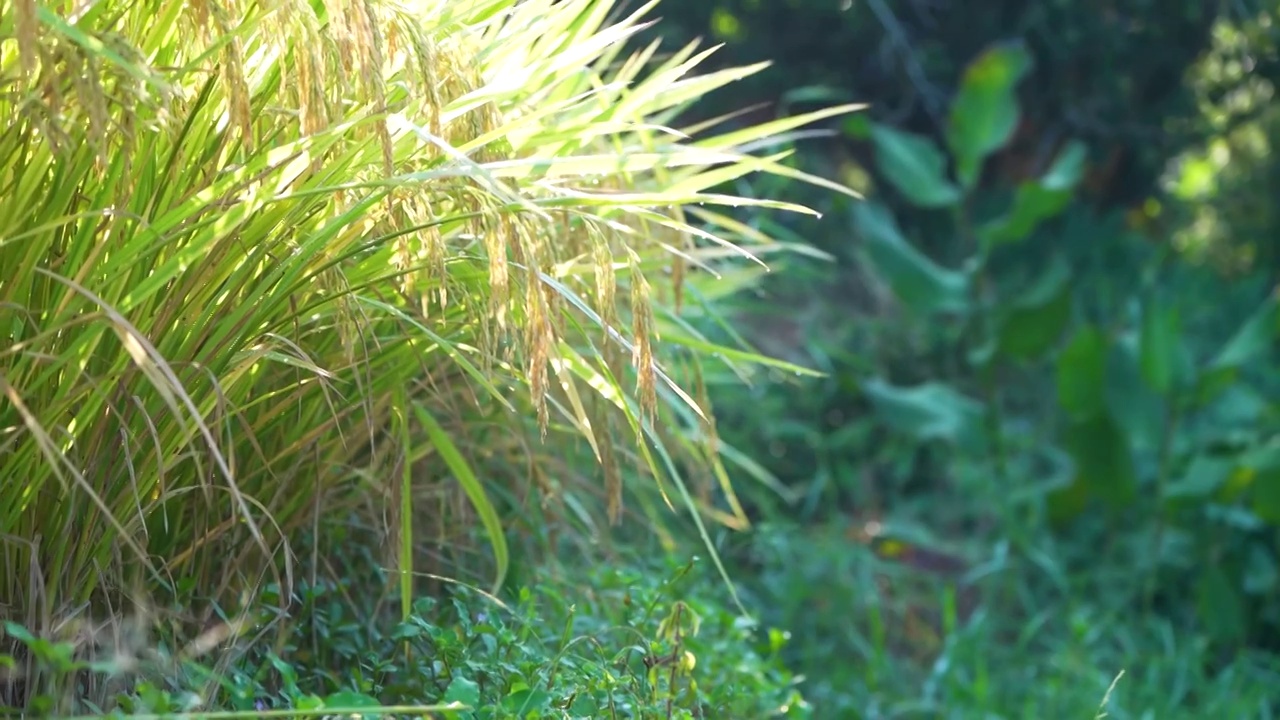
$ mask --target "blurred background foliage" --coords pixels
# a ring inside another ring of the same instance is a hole
[[[788,651],[808,699],[834,717],[1087,717],[1123,669],[1106,707],[1111,717],[1270,717],[1278,710],[1262,689],[1275,682],[1280,635],[1280,385],[1275,348],[1280,331],[1280,229],[1274,220],[1278,3],[1128,0],[962,3],[945,0],[666,0],[656,35],[722,41],[721,63],[774,61],[767,71],[710,95],[695,111],[712,116],[738,109],[749,123],[837,100],[866,102],[868,109],[797,143],[796,166],[849,183],[865,200],[823,196],[767,180],[740,182],[737,191],[805,201],[824,212],[821,220],[744,213],[753,225],[807,242],[826,257],[788,256],[755,292],[733,299],[733,333],[766,352],[827,374],[815,380],[765,368],[745,386],[728,370],[708,377],[721,435],[734,447],[755,448],[756,474],[778,484],[751,486],[749,509],[761,530],[727,545],[739,579],[794,637]]]

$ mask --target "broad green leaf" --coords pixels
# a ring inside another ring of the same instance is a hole
[[[1134,447],[1144,452],[1155,451],[1160,444],[1171,400],[1152,390],[1142,376],[1139,332],[1127,332],[1120,335],[1110,346],[1106,366],[1105,392],[1106,405],[1117,422],[1125,428]]]
[[[1228,645],[1234,645],[1244,639],[1246,610],[1237,582],[1219,563],[1206,562],[1201,565],[1196,590],[1196,602],[1200,624],[1214,641]]]
[[[1087,509],[1090,498],[1090,490],[1081,479],[1073,474],[1067,485],[1051,492],[1047,500],[1047,510],[1050,521],[1056,525],[1061,526],[1077,518]],[[1072,468],[1074,474],[1074,462]]]
[[[866,256],[878,273],[890,286],[899,299],[919,312],[964,313],[969,307],[970,279],[966,274],[943,268],[922,254],[905,239],[888,209],[876,203],[864,202],[854,206],[853,211],[856,227],[863,238]]]
[[[975,187],[984,160],[991,153],[1003,147],[1012,136],[1019,118],[1019,110],[1015,93],[1017,85],[1032,67],[1032,59],[1021,41],[998,44],[984,52],[967,67],[962,77],[959,90],[950,112],[947,136],[949,146],[956,161],[958,178],[964,188]]]
[[[947,177],[946,159],[940,148],[929,138],[906,132],[878,124],[873,124],[870,131],[871,140],[875,148],[877,165],[887,180],[913,204],[923,208],[935,208],[951,206],[961,200],[961,192]]]
[[[1157,393],[1166,394],[1174,387],[1183,352],[1179,314],[1176,308],[1162,306],[1152,298],[1143,306],[1141,332],[1139,338],[1139,362],[1143,380]]]
[[[461,675],[455,675],[449,684],[443,699],[448,703],[459,703],[473,709],[480,708],[480,692],[479,685],[474,681]]]
[[[1066,429],[1064,447],[1072,459],[1076,474],[1074,482],[1087,488],[1089,495],[1100,499],[1116,510],[1130,502],[1136,492],[1137,482],[1132,449],[1126,433],[1110,414],[1104,412],[1071,423]]]
[[[1016,301],[1001,323],[999,334],[999,351],[1004,355],[1022,360],[1034,360],[1041,357],[1052,348],[1062,335],[1071,316],[1072,300],[1070,267],[1064,262],[1059,261],[1052,264],[1044,275]]]
[[[543,690],[531,689],[526,686],[515,690],[505,697],[502,703],[504,709],[516,713],[516,717],[526,717],[526,713],[535,712],[539,715],[553,711],[551,705],[553,700],[552,696]]]
[[[983,412],[983,405],[948,386],[938,383],[928,383],[911,387],[893,386],[876,378],[863,382],[862,388],[882,418],[890,427],[919,441],[941,440],[953,443],[968,443],[978,438]]]
[[[1057,388],[1059,404],[1074,418],[1083,419],[1099,415],[1106,407],[1106,389],[1108,341],[1099,329],[1093,326],[1085,326],[1079,330],[1059,356],[1057,366]]]

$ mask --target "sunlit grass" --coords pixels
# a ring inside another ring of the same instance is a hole
[[[846,106],[717,135],[673,128],[683,106],[759,67],[693,74],[706,50],[626,49],[653,3],[623,15],[611,0],[451,0],[447,2],[104,2],[74,7],[23,0],[0,19],[0,115],[0,323],[10,341],[0,351],[0,531],[2,615],[46,634],[71,617],[118,612],[120,598],[143,590],[183,600],[241,597],[268,578],[287,588],[300,570],[290,540],[351,510],[378,519],[389,538],[387,561],[403,570],[401,592],[407,613],[412,566],[426,540],[423,528],[476,527],[487,537],[492,584],[501,587],[511,556],[496,495],[579,495],[574,504],[622,517],[627,487],[711,512],[699,483],[715,483],[731,500],[711,517],[741,523],[699,384],[695,355],[720,352],[735,363],[759,358],[709,343],[679,319],[680,302],[707,289],[727,263],[754,263],[782,247],[713,209],[757,205],[804,212],[797,206],[712,193],[709,189],[745,173],[767,172],[838,189],[782,165],[787,131],[855,108]],[[598,470],[546,482],[549,452],[530,449],[564,436],[584,441]],[[693,352],[675,368],[654,336],[670,327],[669,346]]]

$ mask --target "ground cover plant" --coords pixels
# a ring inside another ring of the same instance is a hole
[[[760,68],[694,73],[706,50],[628,45],[653,5],[624,10],[608,0],[475,0],[440,2],[152,2],[18,3],[1,15],[0,324],[8,341],[0,351],[0,611],[5,622],[3,704],[66,713],[112,708],[119,688],[87,678],[76,663],[112,661],[128,670],[131,632],[162,625],[166,644],[203,657],[242,636],[287,638],[298,598],[349,572],[352,547],[372,548],[361,562],[391,570],[361,590],[386,601],[409,624],[445,574],[508,596],[535,577],[544,553],[595,541],[606,522],[627,520],[664,538],[678,507],[717,568],[709,524],[743,525],[699,378],[698,357],[717,353],[736,362],[773,362],[710,342],[683,318],[742,284],[716,268],[754,261],[786,247],[725,215],[725,206],[803,207],[718,193],[712,188],[749,173],[771,173],[841,192],[841,187],[783,165],[788,131],[854,110],[846,105],[744,129],[677,125],[680,111],[708,91]]]
[[[224,651],[214,658],[181,658],[160,646],[146,647],[127,683],[112,680],[110,663],[76,663],[71,643],[46,644],[23,634],[23,640],[51,673],[79,674],[116,690],[114,716],[181,714],[209,706],[227,708],[228,716],[257,717],[264,713],[337,713],[342,707],[369,717],[402,717],[411,712],[444,718],[601,718],[814,717],[777,653],[784,640],[779,630],[758,638],[732,603],[713,566],[697,560],[630,555],[590,569],[576,561],[563,567],[548,567],[550,578],[533,587],[521,587],[509,603],[476,588],[457,586],[448,597],[418,597],[406,619],[398,618],[357,585],[380,580],[378,568],[298,588],[299,601],[289,631],[273,643],[238,641],[234,655]],[[36,706],[53,702],[46,696]]]

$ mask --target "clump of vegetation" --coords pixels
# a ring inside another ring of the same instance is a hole
[[[376,547],[367,560],[393,570],[369,592],[395,591],[402,622],[412,623],[422,573],[486,578],[495,592],[539,561],[533,537],[595,534],[595,522],[631,520],[661,530],[669,494],[689,512],[715,562],[703,516],[741,523],[699,379],[698,357],[721,351],[743,363],[760,359],[710,342],[684,321],[684,312],[704,313],[720,268],[784,248],[716,209],[760,204],[803,212],[798,206],[717,193],[713,186],[754,172],[840,187],[781,165],[789,130],[850,111],[848,106],[734,131],[678,126],[679,111],[708,91],[760,68],[693,73],[707,53],[691,45],[661,56],[656,45],[627,51],[652,4],[627,13],[610,0],[175,4],[102,2],[69,13],[58,4],[19,2],[0,24],[3,192],[0,196],[0,323],[11,340],[0,352],[0,550],[0,607],[13,632],[4,639],[14,663],[3,691],[9,705],[55,696],[62,712],[109,704],[99,685],[53,688],[67,673],[48,675],[49,643],[68,627],[124,617],[141,604],[176,613],[174,638],[203,638],[216,606],[232,627],[255,618],[264,585],[273,587],[280,621],[290,615],[294,587],[320,588],[336,562],[333,544]],[[301,535],[322,538],[300,552]]]
[[[715,571],[694,559],[686,562],[633,560],[588,570],[579,565],[563,569],[553,581],[519,589],[510,605],[479,589],[457,586],[445,598],[419,597],[403,620],[356,586],[358,582],[379,581],[379,572],[298,586],[292,623],[271,642],[255,641],[252,628],[243,628],[216,652],[199,658],[146,643],[136,656],[96,662],[76,661],[74,640],[44,640],[10,624],[9,631],[49,673],[109,687],[117,715],[184,713],[219,709],[230,716],[252,717],[264,711],[335,714],[351,711],[366,717],[421,715],[450,718],[610,718],[812,717],[777,652],[785,641],[782,631],[772,630],[763,642],[733,607]],[[39,695],[30,706],[38,712],[56,704],[56,698]]]

